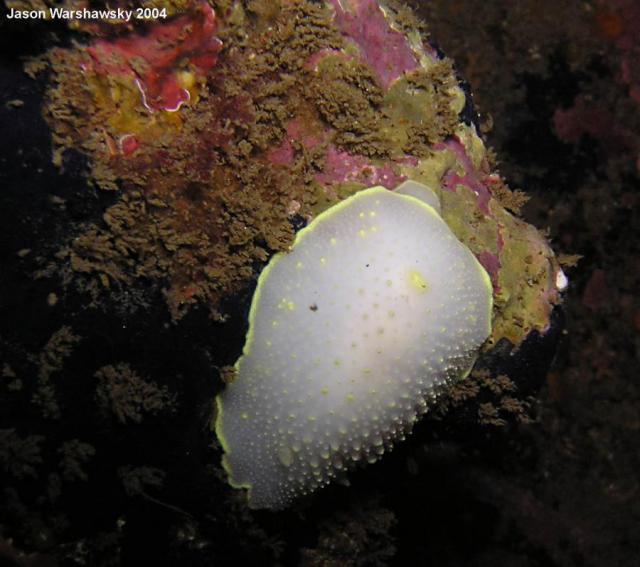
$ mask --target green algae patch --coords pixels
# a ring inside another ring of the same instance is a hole
[[[450,61],[445,59],[430,66],[427,70],[419,69],[400,78],[391,86],[385,97],[383,111],[388,119],[386,125],[389,137],[394,140],[400,153],[414,155],[421,157],[428,157],[432,151],[432,146],[438,142],[453,134],[458,124],[460,89],[456,81]]]
[[[313,218],[325,211],[329,208],[353,195],[364,188],[363,184],[354,182],[350,183],[343,183],[332,186],[330,191],[318,184],[315,185],[312,200],[311,198],[309,209]]]
[[[496,206],[496,216],[501,227],[500,233],[504,244],[499,256],[501,265],[498,281],[499,288],[494,296],[501,315],[494,323],[493,335],[495,340],[504,337],[517,346],[532,330],[545,332],[554,304],[549,289],[554,289],[555,285],[552,280],[555,271],[559,268],[552,252],[535,228],[514,217],[503,209]]]

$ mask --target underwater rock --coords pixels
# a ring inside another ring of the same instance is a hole
[[[342,202],[375,185],[400,193],[423,192],[453,235],[486,271],[492,292],[491,330],[474,344],[474,351],[484,340],[477,363],[490,360],[484,367],[513,368],[521,348],[529,361],[535,360],[535,345],[544,345],[546,362],[557,334],[556,314],[567,281],[545,236],[517,216],[524,197],[505,185],[470,116],[471,102],[451,63],[430,44],[423,23],[392,1],[348,0],[322,2],[265,0],[252,2],[213,2],[215,13],[199,2],[186,3],[185,13],[163,23],[153,23],[112,36],[94,38],[89,45],[53,50],[48,58],[54,71],[44,114],[52,127],[57,162],[68,148],[80,149],[89,156],[92,182],[100,188],[119,191],[117,201],[58,257],[93,294],[142,281],[161,287],[174,321],[195,305],[206,305],[213,317],[221,321],[239,314],[224,312],[229,299],[248,291],[274,254],[288,252],[296,237],[294,228],[313,223]],[[157,85],[127,58],[131,47],[148,47],[145,60],[162,70]],[[154,42],[165,30],[180,31],[168,46]],[[429,250],[429,240],[419,236],[410,248]],[[234,480],[240,484],[251,477],[247,463]],[[329,474],[310,475],[309,486],[325,482]],[[142,97],[134,78],[157,94]],[[230,432],[222,431],[228,447],[234,450]],[[297,364],[294,360],[282,376],[292,376]],[[248,377],[241,371],[233,390]],[[299,485],[285,496],[303,492]]]

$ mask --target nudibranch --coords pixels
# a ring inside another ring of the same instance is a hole
[[[224,465],[232,485],[247,488],[250,507],[280,509],[298,497],[319,488],[360,462],[374,462],[408,431],[444,386],[468,374],[480,348],[491,332],[492,286],[488,275],[472,253],[456,237],[429,202],[406,193],[420,190],[416,183],[408,191],[394,192],[378,186],[362,191],[323,212],[298,234],[290,251],[274,256],[261,274],[253,299],[245,348],[236,365],[236,377],[218,397],[216,431],[225,451]]]

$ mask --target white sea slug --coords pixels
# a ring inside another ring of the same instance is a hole
[[[467,375],[491,329],[492,288],[487,274],[469,250],[459,242],[434,209],[418,198],[375,187],[360,192],[319,215],[298,234],[289,253],[276,255],[261,274],[251,307],[250,326],[243,353],[236,365],[236,377],[217,399],[216,431],[225,451],[223,462],[232,486],[247,488],[250,507],[280,509],[299,496],[313,491],[361,461],[374,462],[409,430],[444,384]]]

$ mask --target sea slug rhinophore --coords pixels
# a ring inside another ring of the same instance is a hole
[[[236,365],[236,378],[217,399],[218,414],[216,431],[225,450],[224,465],[234,486],[249,488],[249,503],[253,508],[283,508],[298,496],[312,492],[360,461],[374,462],[409,430],[442,386],[469,373],[479,348],[491,333],[492,285],[486,272],[466,246],[460,243],[432,206],[413,196],[397,194],[379,186],[360,192],[322,213],[298,234],[290,252],[276,255],[261,274],[252,302],[249,331],[243,353]]]

